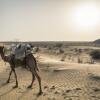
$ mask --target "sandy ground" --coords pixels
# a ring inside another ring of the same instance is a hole
[[[54,58],[54,57],[42,54],[40,54],[39,57],[38,65],[40,69],[40,75],[42,79],[42,83],[43,95],[37,97],[38,89],[38,83],[36,79],[34,83],[32,89],[27,89],[27,86],[30,84],[31,80],[31,73],[25,69],[21,68],[20,67],[16,69],[17,75],[18,75],[19,87],[15,89],[11,88],[14,86],[15,82],[14,76],[12,74],[11,80],[9,84],[5,84],[6,80],[7,80],[10,69],[8,64],[4,65],[6,64],[1,60],[0,61],[0,100],[100,100],[100,65],[98,64],[86,64],[70,63],[62,62],[57,59]]]

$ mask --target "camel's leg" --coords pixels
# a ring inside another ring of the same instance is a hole
[[[32,81],[30,85],[29,84],[28,88],[32,88],[33,83],[35,79],[35,76],[32,72]]]
[[[43,93],[42,90],[41,83],[41,79],[37,72],[35,70],[31,71],[33,72],[37,79],[39,84],[39,91],[38,95],[41,95]]]
[[[35,63],[32,57],[32,59],[28,59],[27,57],[26,62],[31,71],[33,75],[35,75],[38,81],[39,85],[39,91],[38,95],[41,95],[43,93],[42,90],[41,83],[41,79],[37,72],[36,71],[35,67],[37,66],[33,63]]]
[[[11,71],[10,71],[8,79],[6,83],[9,83],[11,74],[12,74],[12,68]]]
[[[16,85],[12,88],[17,88],[18,86],[17,76],[14,68],[12,68],[12,70],[14,73],[16,81]]]

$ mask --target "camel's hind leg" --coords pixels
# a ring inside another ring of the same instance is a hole
[[[6,83],[9,83],[12,72],[12,68],[11,71],[10,71],[8,79]]]
[[[39,85],[39,91],[38,95],[41,95],[43,93],[42,90],[41,83],[41,79],[39,75],[38,74],[35,69],[33,70],[32,71],[36,77],[38,81]]]
[[[31,68],[32,76],[33,74],[35,78],[35,75],[37,79],[39,84],[39,91],[38,95],[41,95],[43,93],[42,90],[41,83],[41,79],[37,72],[34,68]],[[31,84],[33,84],[33,80],[34,81],[33,79]]]
[[[35,79],[35,76],[32,72],[32,81],[30,85],[29,84],[28,88],[32,88],[33,83]]]
[[[32,75],[35,75],[38,81],[39,85],[39,91],[38,95],[41,95],[42,93],[41,80],[40,76],[38,75],[37,70],[36,62],[33,58],[33,56],[29,56],[28,58],[27,56],[26,63],[30,69],[30,70],[32,73]]]

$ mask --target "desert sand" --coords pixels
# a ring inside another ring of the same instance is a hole
[[[39,89],[37,80],[35,80],[33,85],[32,89],[27,89],[27,87],[30,83],[32,78],[31,73],[26,69],[20,67],[15,69],[18,76],[19,87],[15,89],[11,88],[14,86],[15,82],[14,76],[12,74],[11,79],[11,80],[9,84],[5,84],[6,81],[8,77],[10,69],[9,65],[4,63],[1,59],[0,62],[0,100],[100,100],[100,64],[98,63],[91,64],[87,63],[77,63],[76,60],[71,62],[66,60],[65,61],[61,61],[59,58],[59,56],[51,55],[50,55],[46,53],[38,53],[35,55],[37,58],[38,64],[40,71],[39,73],[41,77],[42,81],[42,85],[43,93],[41,96],[37,96],[38,90]]]

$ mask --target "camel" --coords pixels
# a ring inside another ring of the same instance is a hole
[[[9,74],[9,75],[8,79],[6,83],[9,83],[10,82],[10,78],[13,71],[16,81],[16,85],[12,88],[17,88],[18,86],[17,75],[15,69],[17,67],[20,65],[20,66],[25,65],[23,66],[27,65],[27,66],[30,70],[30,71],[32,74],[32,81],[30,85],[29,84],[28,88],[31,88],[35,79],[35,76],[37,78],[39,85],[39,91],[38,95],[41,95],[42,93],[41,83],[41,79],[38,73],[39,69],[38,70],[37,63],[35,57],[31,54],[28,55],[21,61],[15,58],[14,54],[11,54],[7,56],[5,56],[4,51],[4,46],[0,46],[0,53],[1,57],[4,62],[8,62],[10,66],[11,70]]]

